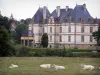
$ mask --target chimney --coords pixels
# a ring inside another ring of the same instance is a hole
[[[46,6],[44,6],[43,9],[43,19],[46,19]]]
[[[83,4],[83,8],[85,11],[86,8],[86,4]]]
[[[66,6],[66,12],[68,10],[69,6]]]
[[[60,15],[60,6],[57,6],[56,10],[57,16],[58,18]]]

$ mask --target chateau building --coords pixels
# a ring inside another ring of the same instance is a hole
[[[49,11],[47,7],[45,6],[42,8],[39,7],[39,8],[35,14],[32,19],[32,23],[29,24],[28,36],[25,35],[27,34],[23,34],[21,38],[22,42],[22,44],[36,47],[40,47],[41,39],[41,38],[43,34],[43,33],[47,33],[49,38],[49,42],[48,47],[50,47],[55,48],[53,47],[61,48],[65,46],[65,47],[70,48],[75,48],[73,47],[82,48],[89,48],[95,46],[96,42],[92,36],[92,32],[96,31],[98,27],[98,20],[97,18],[93,18],[88,11],[86,7],[86,4],[82,4],[84,5],[76,5],[74,9],[70,8],[67,6],[63,9],[59,6],[57,6],[55,10],[51,13]],[[28,43],[25,43],[26,42]]]

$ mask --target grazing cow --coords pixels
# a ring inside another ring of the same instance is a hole
[[[43,64],[39,66],[41,67],[39,68],[51,68],[51,64]]]
[[[82,69],[86,69],[93,70],[94,68],[94,66],[90,65],[85,65],[81,64]]]
[[[19,66],[17,65],[11,64],[12,65],[8,67],[10,68],[14,68]]]
[[[56,70],[61,69],[65,69],[65,67],[64,66],[60,66],[53,64],[52,67],[54,67]]]

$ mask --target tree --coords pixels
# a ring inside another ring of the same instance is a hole
[[[100,24],[99,22],[98,30],[92,33],[92,35],[97,42],[97,46],[100,46]]]
[[[11,45],[10,39],[11,37],[8,31],[6,30],[8,29],[1,29],[0,27],[0,56],[7,56],[15,54],[14,48],[12,43]]]
[[[15,40],[16,40],[18,44],[19,42],[20,44],[21,40],[20,41],[22,34],[26,33],[25,34],[29,33],[28,32],[28,25],[27,25],[23,23],[19,23],[16,28],[15,30],[16,32],[17,33],[13,32],[15,35],[14,34]]]
[[[41,45],[45,48],[49,47],[48,46],[48,34],[46,33],[45,32],[42,36],[41,41]]]
[[[14,47],[12,43],[11,42],[11,38],[10,25],[10,20],[6,17],[0,16],[0,56],[8,56],[16,54],[15,53]]]
[[[27,25],[31,23],[33,21],[31,20],[33,19],[29,18],[24,19],[26,20],[22,19],[19,21]]]

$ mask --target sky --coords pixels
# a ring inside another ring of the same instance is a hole
[[[69,8],[73,8],[74,9],[76,5],[77,3],[77,5],[81,5],[85,3],[86,5],[86,7],[92,17],[94,18],[98,17],[96,18],[100,18],[100,0],[0,0],[0,10],[2,15],[5,16],[10,17],[12,12],[14,18],[18,20],[22,19],[31,18],[32,18],[38,9],[40,7],[47,6],[48,10],[51,12],[55,9],[56,9],[57,6],[60,6],[60,8],[66,8],[66,6],[69,6]]]

